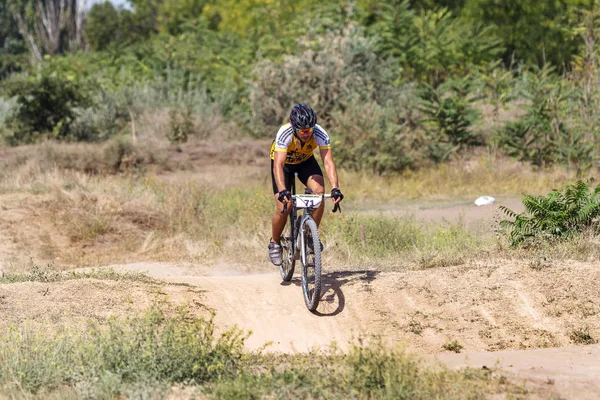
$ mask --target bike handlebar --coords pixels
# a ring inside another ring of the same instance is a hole
[[[341,207],[339,203],[336,203],[332,211],[334,213],[338,211],[341,212]],[[287,208],[288,202],[284,203],[284,206],[282,211],[281,214],[285,214],[287,212]],[[330,194],[322,194],[323,198],[330,198],[333,196]],[[292,195],[292,200],[296,198],[296,195]]]

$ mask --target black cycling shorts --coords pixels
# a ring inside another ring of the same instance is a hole
[[[298,177],[302,183],[306,186],[309,177],[313,175],[318,175],[323,176],[322,171],[314,156],[312,156],[308,159],[300,164],[285,164],[284,167],[285,181],[286,189],[290,191],[291,185],[291,180],[296,172],[298,173]],[[271,172],[273,193],[276,195],[279,191],[276,184],[273,171],[274,161],[271,159]]]

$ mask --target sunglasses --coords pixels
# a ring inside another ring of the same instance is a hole
[[[309,128],[307,129],[299,129],[297,130],[299,134],[304,135],[311,133],[313,133],[313,129],[315,128]]]

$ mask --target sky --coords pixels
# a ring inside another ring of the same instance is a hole
[[[110,0],[111,3],[117,7],[122,6],[127,7],[125,8],[129,7],[127,0]],[[91,8],[95,3],[102,3],[107,0],[87,0],[87,8]]]

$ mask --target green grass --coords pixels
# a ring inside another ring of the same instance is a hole
[[[153,308],[141,315],[109,319],[103,327],[92,321],[85,327],[34,327],[27,323],[12,325],[0,331],[0,394],[12,397],[100,398],[131,397],[151,398],[164,397],[176,386],[189,387],[194,392],[216,399],[250,399],[273,398],[316,399],[425,399],[436,398],[459,399],[477,399],[492,394],[524,394],[523,389],[485,371],[466,370],[456,371],[426,365],[401,349],[387,346],[378,341],[358,342],[345,353],[338,350],[292,355],[246,352],[243,347],[247,335],[236,329],[217,334],[213,320],[192,317],[185,308],[167,310],[165,305],[156,304]]]
[[[455,265],[477,257],[493,245],[493,236],[482,236],[468,230],[462,222],[445,222],[437,224],[429,224],[417,221],[413,216],[394,217],[353,214],[346,214],[342,216],[331,217],[324,225],[322,231],[329,250],[339,259],[347,263],[379,262],[394,268],[424,268]]]
[[[92,322],[84,330],[67,327],[35,330],[26,324],[18,326],[12,325],[0,334],[0,386],[8,389],[17,388],[29,393],[58,388],[63,385],[72,386],[84,397],[113,398],[141,385],[160,386],[165,383],[195,385],[233,375],[243,355],[242,351],[245,334],[235,329],[217,335],[212,319],[197,319],[188,314],[185,308],[173,313],[158,305],[143,315],[109,319],[104,327]]]
[[[64,272],[56,270],[51,264],[44,268],[34,264],[30,268],[30,272],[18,274],[2,272],[0,276],[0,284],[5,283],[32,282],[57,282],[80,279],[95,279],[121,281],[130,281],[146,283],[155,283],[158,282],[146,274],[139,272],[121,272],[117,271],[112,268],[94,268],[88,271],[79,272],[77,271],[66,271]]]

